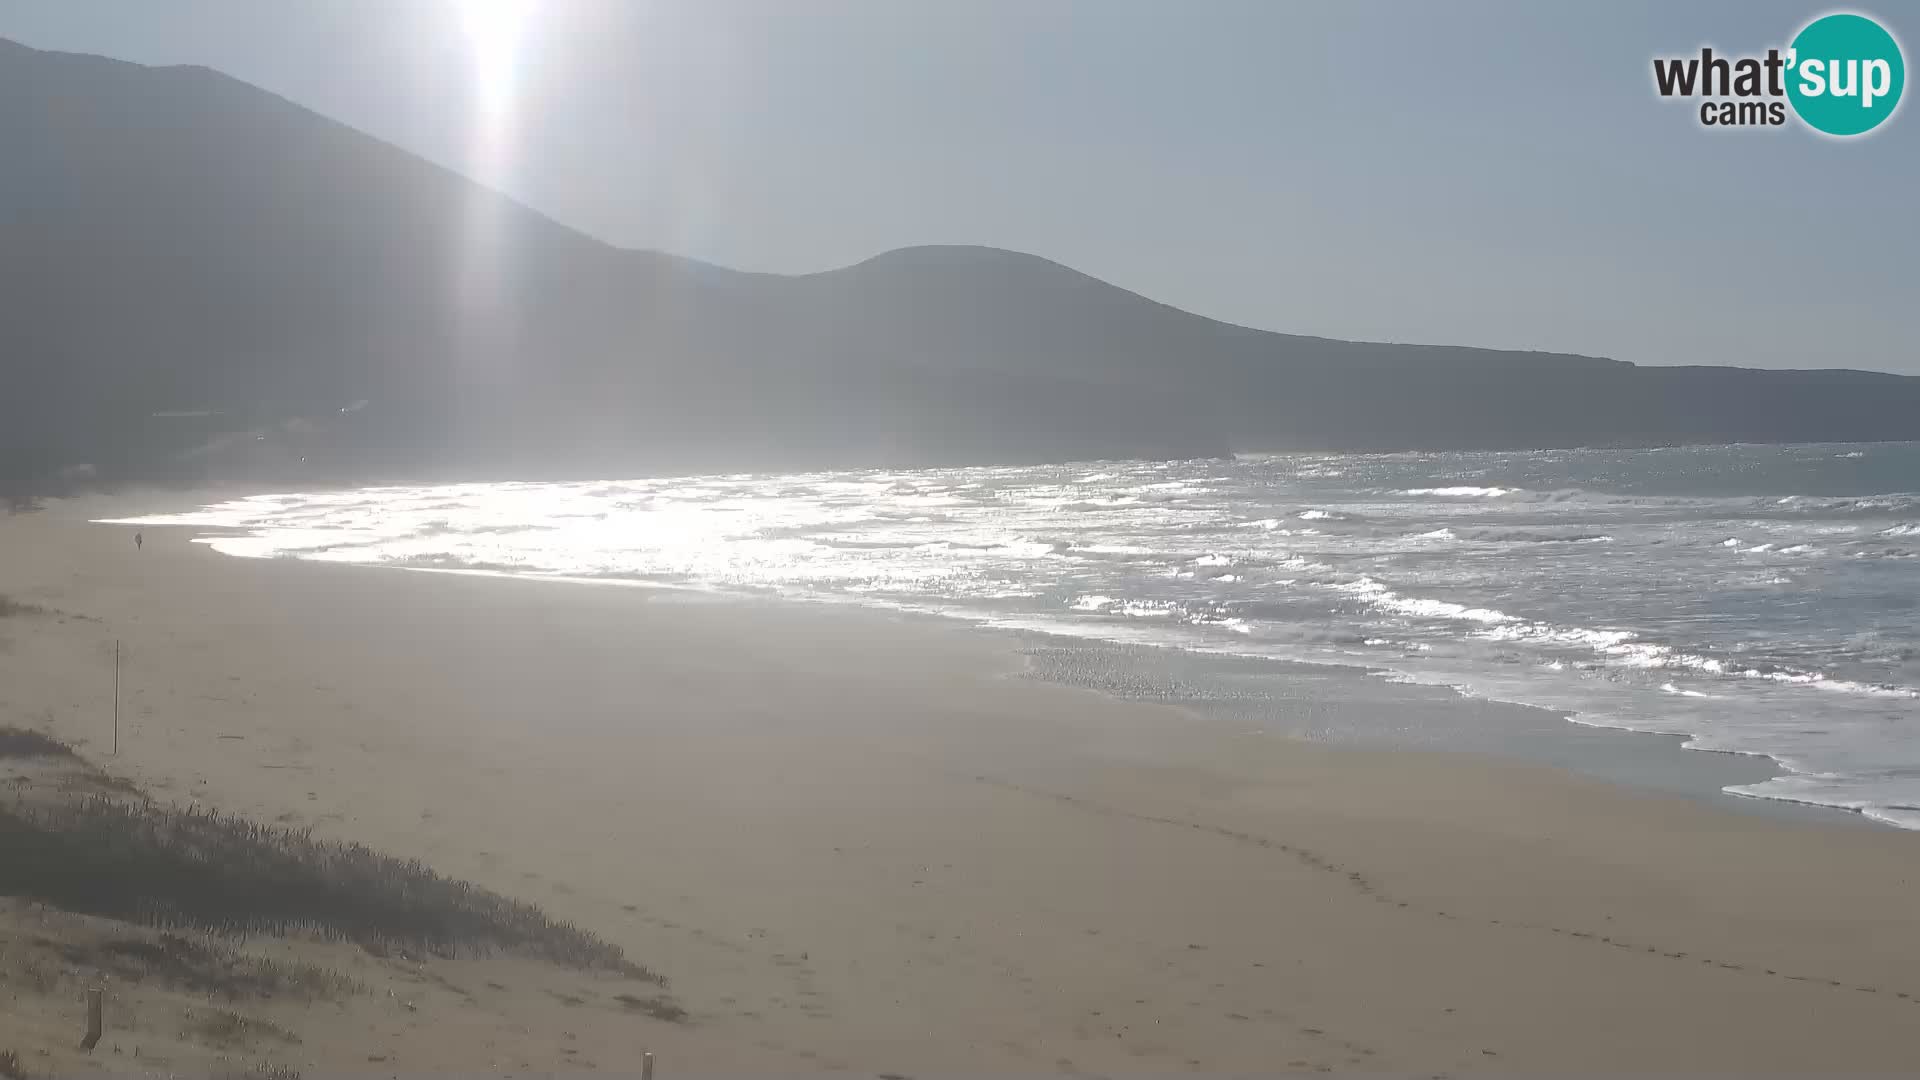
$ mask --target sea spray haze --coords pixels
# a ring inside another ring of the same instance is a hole
[[[1688,735],[1696,748],[1773,756],[1785,774],[1738,793],[1853,808],[1890,823],[1920,829],[1920,527],[1920,443],[1494,453],[1251,456],[1233,460],[402,487],[261,496],[141,521],[250,529],[205,540],[228,554],[679,584],[875,603],[1097,638],[1288,659],[1370,665],[1472,693],[1567,709],[1584,723]]]

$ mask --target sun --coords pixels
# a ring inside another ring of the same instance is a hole
[[[472,52],[476,80],[481,100],[490,113],[504,107],[512,95],[519,50],[526,22],[534,7],[534,0],[457,0],[457,5]]]

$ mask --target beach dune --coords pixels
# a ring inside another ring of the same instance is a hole
[[[735,600],[690,592],[219,557],[179,529],[88,525],[141,509],[127,498],[82,500],[0,519],[0,594],[37,609],[0,618],[0,722],[49,731],[165,800],[198,801],[419,859],[592,929],[670,979],[688,1023],[630,1022],[673,1076],[735,1070],[915,1075],[1550,1071],[1887,1071],[1911,1068],[1920,1013],[1920,837],[1888,829],[1785,821],[1479,756],[1336,748],[1251,734],[1199,716],[1026,680],[1015,641],[952,623],[832,606]],[[556,1062],[548,1047],[516,1047],[514,1002],[487,1021],[448,1015],[439,1066],[487,1068],[509,1051]],[[110,757],[113,642],[122,650],[120,753]],[[323,1066],[365,1068],[365,1048],[337,1060],[311,1040],[301,1051]]]

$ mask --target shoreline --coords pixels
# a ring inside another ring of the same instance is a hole
[[[1584,722],[1563,710],[1517,701],[1475,695],[1451,686],[1404,680],[1390,669],[1199,652],[1172,646],[1119,644],[1061,634],[980,627],[1024,643],[1026,651],[1084,653],[1095,659],[1034,677],[1054,684],[1081,687],[1116,700],[1165,703],[1225,723],[1263,723],[1266,737],[1362,749],[1378,748],[1418,753],[1479,755],[1521,764],[1555,767],[1629,790],[1681,795],[1718,809],[1797,821],[1910,832],[1858,810],[1727,790],[1733,786],[1793,773],[1772,756],[1685,746],[1691,736]],[[1458,719],[1438,733],[1377,732],[1327,729],[1310,734],[1273,729],[1270,713],[1224,709],[1221,703],[1168,691],[1163,682],[1132,692],[1099,674],[1117,660],[1134,664],[1171,656],[1161,667],[1176,672],[1211,662],[1256,671],[1255,678],[1283,683],[1309,677],[1341,682],[1354,699]]]
[[[1253,736],[1193,712],[1021,676],[1030,659],[1004,639],[951,621],[835,605],[744,602],[682,589],[523,589],[459,574],[364,574],[365,566],[225,557],[157,527],[137,553],[121,532],[77,522],[72,505],[0,521],[0,592],[51,614],[0,619],[0,714],[62,736],[162,799],[197,802],[367,845],[542,905],[669,977],[692,1022],[631,1033],[684,1071],[1143,1073],[1354,1069],[1372,1072],[1903,1069],[1920,1007],[1920,917],[1909,902],[1920,846],[1900,832],[1762,815],[1511,760]],[[1441,724],[1448,709],[1390,705],[1411,688],[1381,680],[1298,677],[1283,713]],[[512,1030],[524,1005],[479,1003],[437,1019],[451,1031]],[[117,759],[105,753],[114,638],[125,642],[126,725]],[[485,1067],[456,1040],[443,1047],[442,1067]]]
[[[360,564],[358,568],[576,585],[665,590],[711,596],[725,602],[822,604],[959,626],[1010,642],[1022,652],[1030,642],[1057,643],[1090,656],[1168,654],[1186,659],[1167,666],[1193,668],[1213,659],[1257,670],[1278,681],[1304,669],[1325,671],[1335,678],[1414,688],[1394,704],[1447,712],[1457,708],[1503,714],[1470,734],[1456,726],[1449,742],[1384,739],[1331,729],[1310,740],[1342,745],[1453,753],[1469,751],[1520,762],[1565,768],[1631,789],[1681,794],[1737,812],[1909,831],[1857,808],[1730,790],[1736,786],[1801,774],[1773,755],[1684,745],[1699,735],[1584,720],[1565,708],[1480,693],[1449,683],[1422,680],[1390,666],[1334,660],[1284,659],[1220,650],[1191,649],[1177,644],[1129,642],[1059,629],[995,625],[990,619],[850,598],[782,596],[644,579],[521,573],[496,569]],[[1151,702],[1166,699],[1165,686],[1146,694],[1130,693],[1087,671],[1067,670],[1040,677],[1046,682],[1092,690],[1118,700]],[[252,536],[251,528],[164,524],[134,525],[122,520],[90,519],[87,524],[190,531],[196,537],[216,535]],[[260,493],[204,492],[190,496],[196,506]],[[1207,702],[1194,700],[1176,707],[1210,714]],[[250,558],[219,551],[222,558]],[[1383,695],[1366,693],[1355,695],[1375,700]],[[1525,732],[1502,728],[1502,720]],[[158,491],[138,498],[165,497]],[[177,508],[182,498],[165,504]]]

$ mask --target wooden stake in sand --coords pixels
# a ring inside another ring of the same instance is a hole
[[[103,1023],[103,991],[98,988],[88,988],[87,993],[87,1031],[80,1045],[82,1049],[90,1051],[96,1046],[102,1035]]]
[[[650,1052],[643,1052],[642,1071],[641,1075],[643,1080],[653,1080],[654,1062],[654,1055]]]

